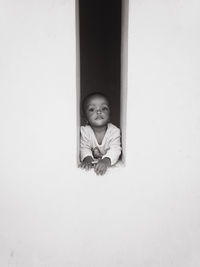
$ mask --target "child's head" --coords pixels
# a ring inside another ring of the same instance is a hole
[[[109,103],[107,98],[104,94],[100,93],[93,93],[91,94],[90,94],[84,99],[83,104],[83,109],[84,115],[89,124],[94,127],[99,127],[106,126],[109,121],[110,117],[110,110]]]

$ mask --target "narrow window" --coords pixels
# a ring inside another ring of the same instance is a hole
[[[121,162],[125,163],[125,154],[126,110],[126,98],[127,48],[128,0],[103,0],[99,1],[89,0],[76,0],[77,36],[77,120],[78,125],[77,134],[77,160],[79,165],[80,143],[80,126],[84,124],[81,104],[84,98],[89,94],[96,92],[100,92],[109,98],[111,109],[111,122],[121,130],[121,134],[122,154],[120,158]]]

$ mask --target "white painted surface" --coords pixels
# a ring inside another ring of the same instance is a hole
[[[198,1],[155,1],[130,1],[129,32],[128,110],[127,131],[127,163],[125,168],[114,168],[102,177],[76,169],[76,131],[75,8],[73,0],[8,1],[0,0],[0,30],[1,34],[0,51],[0,136],[0,266],[4,267],[62,267],[66,266],[79,267],[133,266],[140,267],[196,267],[200,265],[200,216],[199,212],[200,186],[199,178],[200,174],[199,162],[200,156],[200,96],[199,92],[200,42],[199,15],[200,5]]]

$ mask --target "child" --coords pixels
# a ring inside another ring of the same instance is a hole
[[[108,167],[114,165],[118,160],[121,153],[120,134],[120,129],[116,127],[116,126],[109,122],[110,118],[110,110],[109,103],[107,99],[103,94],[99,93],[92,93],[85,98],[83,102],[83,110],[87,125],[85,126],[81,126],[81,148],[80,152],[81,162],[81,167],[87,170],[91,169],[94,165],[94,170],[97,175],[102,175],[106,172]]]

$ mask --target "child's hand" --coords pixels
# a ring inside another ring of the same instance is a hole
[[[110,158],[106,157],[104,158],[99,160],[95,167],[94,166],[94,170],[98,176],[99,174],[101,175],[105,174],[105,171],[106,173],[108,167],[111,166],[111,162]]]
[[[93,167],[92,163],[94,159],[90,156],[86,156],[88,157],[85,157],[83,161],[81,163],[81,168],[86,169],[84,170],[88,170],[92,168]]]

